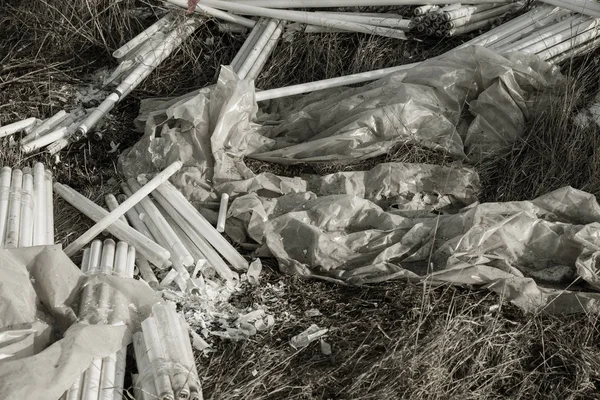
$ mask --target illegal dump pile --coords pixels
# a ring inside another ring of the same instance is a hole
[[[337,353],[331,336],[342,342],[346,333],[315,322],[314,317],[334,324],[315,307],[302,312],[302,324],[287,330],[285,324],[296,317],[283,306],[294,294],[261,267],[265,260],[286,274],[352,286],[374,284],[386,289],[392,280],[482,288],[530,313],[599,315],[597,265],[599,250],[600,206],[593,195],[566,185],[554,185],[526,200],[481,202],[491,177],[503,173],[497,166],[516,157],[533,121],[553,111],[572,84],[565,63],[593,53],[598,44],[600,6],[597,2],[549,0],[533,4],[514,2],[425,5],[408,1],[313,1],[309,0],[193,1],[171,0],[156,7],[153,22],[109,45],[103,31],[95,31],[114,57],[114,68],[97,70],[91,87],[79,87],[63,109],[4,119],[0,131],[7,154],[36,154],[48,167],[56,160],[54,179],[42,163],[16,162],[0,172],[0,297],[7,306],[0,317],[0,397],[8,399],[201,399],[207,381],[211,398],[220,398],[220,389],[241,398],[322,397],[324,393],[298,394],[289,382],[272,389],[265,384],[282,363],[292,369],[286,350],[300,353],[318,341],[321,355],[333,363]],[[381,69],[289,85],[254,87],[270,76],[286,73],[272,64],[287,57],[282,50],[315,35],[358,35],[423,46],[430,36],[452,38],[431,55]],[[143,98],[132,123],[142,135],[128,140],[125,128],[117,133],[123,142],[100,148],[106,127],[140,86],[161,75],[156,72],[210,24],[223,35],[244,38],[234,53],[217,60],[218,75],[209,83],[178,91],[177,96]],[[280,354],[260,371],[242,354],[230,372],[237,376],[244,367],[247,391],[214,382],[229,341],[258,342],[279,334],[263,357]],[[413,349],[395,347],[345,389],[325,396],[402,397],[420,379],[400,377],[383,392],[369,393],[369,379],[376,380],[376,364],[399,370],[391,353],[414,353]],[[118,173],[95,170],[114,180],[100,189],[105,204],[96,204],[71,175],[108,156]],[[577,110],[560,105],[565,123],[587,132],[600,126],[595,100]],[[55,246],[55,214],[85,215],[91,221],[68,225]],[[391,340],[385,330],[398,332],[396,314],[375,321],[382,340]],[[416,324],[417,345],[425,322],[435,327],[423,302]],[[110,7],[98,12],[124,18],[127,10]],[[441,381],[437,397],[457,395]],[[452,357],[446,358],[449,380],[457,374]],[[485,311],[485,322],[497,317],[497,303]],[[476,382],[490,382],[485,374],[464,373]],[[515,391],[481,383],[477,390]],[[52,187],[65,208],[55,211]],[[430,354],[442,351],[431,341]]]

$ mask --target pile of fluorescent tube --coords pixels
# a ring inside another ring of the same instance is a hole
[[[182,315],[178,315],[174,305],[171,303],[167,305],[157,304],[153,306],[151,316],[142,322],[142,331],[134,334],[134,350],[139,374],[133,375],[133,389],[136,400],[152,400],[156,399],[167,400],[181,399],[198,400],[202,399],[202,392],[195,361],[188,333],[187,323]]]
[[[0,248],[18,248],[42,245],[49,245],[54,244],[54,227],[53,204],[52,177],[51,171],[45,170],[43,163],[36,163],[33,168],[13,169],[6,167],[0,168]]]
[[[454,4],[443,7],[433,6],[425,6],[417,7],[414,11],[415,15],[412,21],[418,34],[429,36],[446,37],[456,36],[488,27],[496,23],[508,13],[513,12],[523,5],[519,3],[510,3],[508,4],[486,4],[468,5]]]
[[[116,237],[135,246],[138,252],[136,262],[141,278],[154,287],[167,287],[174,282],[180,290],[185,292],[189,287],[190,279],[194,279],[203,268],[210,266],[225,281],[232,282],[238,280],[238,274],[231,269],[229,265],[238,271],[247,271],[248,263],[230,243],[220,233],[224,228],[228,199],[224,195],[218,222],[218,231],[169,181],[161,182],[152,190],[151,197],[141,193],[142,184],[147,185],[145,177],[141,175],[137,180],[131,179],[121,185],[123,194],[118,196],[108,195],[105,200],[110,213],[68,186],[57,183],[54,187],[57,194],[98,224],[120,207],[119,198],[122,206],[131,198],[135,198],[134,203],[123,212],[127,220],[117,218],[106,226],[102,225],[100,230],[105,229]],[[171,268],[159,283],[150,263],[160,270]],[[71,248],[79,239],[64,250],[70,256]]]
[[[85,400],[90,399],[109,400],[126,398],[123,392],[126,364],[126,357],[127,347],[124,347],[116,353],[104,358],[95,359],[85,372],[76,380],[68,391],[62,396],[61,400]],[[113,275],[128,278],[133,278],[136,258],[135,249],[124,242],[115,243],[111,238],[103,241],[95,240],[90,247],[84,250],[81,268],[82,272],[89,276],[98,275]],[[122,324],[128,320],[128,300],[120,293],[106,283],[97,283],[84,286],[81,296],[79,315],[79,319],[90,324]]]

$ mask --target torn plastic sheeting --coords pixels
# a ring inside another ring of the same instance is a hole
[[[264,180],[259,180],[263,175],[244,181],[231,182],[222,186],[222,190],[237,193],[252,192],[235,198],[230,207],[226,233],[237,242],[247,242],[248,237],[259,243],[263,243],[266,221],[290,212],[302,210],[308,201],[332,194],[352,195],[370,200],[382,208],[406,217],[431,216],[430,211],[454,212],[476,201],[479,188],[478,174],[467,168],[444,167],[424,164],[383,163],[368,171],[340,172],[320,177],[313,175],[295,179],[297,193],[282,190],[283,186],[266,185]],[[269,182],[273,182],[280,178],[271,174]]]
[[[238,163],[233,167],[229,166],[229,149],[234,149],[236,157],[240,157],[244,154],[238,148],[254,150],[262,147],[260,143],[247,143],[257,138],[258,142],[263,140],[255,134],[243,134],[237,135],[241,142],[231,143],[222,141],[223,135],[211,134],[217,129],[232,129],[236,132],[245,132],[254,123],[249,122],[256,112],[257,107],[253,97],[254,89],[252,81],[239,81],[231,70],[224,67],[217,86],[213,89],[208,88],[198,91],[195,96],[184,95],[179,98],[153,103],[159,108],[152,111],[145,111],[140,118],[146,121],[144,137],[135,145],[123,153],[119,159],[119,168],[125,176],[132,177],[158,169],[168,160],[182,160],[185,166],[170,180],[188,199],[199,201],[218,198],[212,192],[212,184],[215,178],[214,169],[217,164],[221,175],[240,177],[239,171],[245,167]],[[245,169],[246,179],[253,175],[249,170]]]
[[[79,290],[89,281],[61,250],[59,246],[40,247],[0,250],[0,281],[4,283],[0,288],[0,298],[3,306],[0,310],[0,331],[5,332],[28,328],[35,330],[32,350],[23,353],[21,358],[14,357],[0,363],[0,398],[8,400],[17,399],[48,399],[59,398],[91,363],[92,359],[111,355],[130,342],[132,332],[149,313],[151,306],[161,299],[143,282],[116,277],[105,277],[104,282],[112,286],[126,297],[130,305],[130,316],[127,324],[111,325],[87,325],[77,321],[76,308],[79,303]]]
[[[254,152],[250,157],[265,161],[288,164],[303,162],[354,161],[384,154],[399,143],[413,143],[447,152],[456,158],[470,157],[476,159],[486,154],[496,152],[513,143],[522,134],[529,108],[539,90],[555,88],[563,81],[557,68],[534,57],[515,53],[503,57],[490,50],[479,47],[471,47],[450,52],[422,63],[417,67],[401,72],[359,88],[347,90],[338,94],[317,100],[291,112],[281,125],[267,135],[276,141],[269,152]],[[463,120],[467,129],[457,128]],[[469,117],[461,118],[466,112],[471,113]]]
[[[579,293],[586,285],[572,284],[578,276],[593,287],[600,288],[595,261],[600,254],[600,208],[589,194],[567,187],[531,201],[523,202],[475,204],[454,215],[443,215],[426,218],[408,218],[386,212],[370,201],[350,196],[328,196],[308,199],[266,221],[261,221],[265,245],[277,259],[283,272],[355,284],[361,284],[397,278],[419,279],[489,287],[525,309],[533,310],[547,305],[552,300],[549,310],[562,312],[599,311],[600,293]]]
[[[308,162],[353,162],[380,155],[403,143],[412,143],[446,152],[458,158],[468,155],[475,159],[487,154],[499,151],[513,143],[522,133],[529,109],[540,90],[560,87],[563,78],[556,68],[532,56],[515,53],[503,57],[488,49],[476,46],[453,51],[422,63],[418,67],[394,74],[363,87],[332,91],[336,96],[310,95],[300,98],[297,108],[285,110],[285,120],[277,127],[255,124],[257,110],[252,80],[238,80],[229,67],[223,67],[217,85],[173,99],[148,101],[139,119],[146,122],[144,137],[120,158],[120,169],[128,177],[161,169],[178,158],[184,162],[184,167],[171,181],[192,201],[216,200],[213,188],[220,192],[220,186],[229,182],[254,178],[255,174],[245,166],[244,157],[285,164]],[[285,184],[295,184],[288,178],[277,177]],[[270,177],[266,184],[277,184]]]
[[[290,178],[281,177],[268,173],[263,173],[246,180],[229,182],[220,186],[220,191],[234,195],[249,193],[256,193],[263,197],[273,197],[284,194],[293,193],[312,192],[320,196],[335,194],[348,194],[371,200],[386,209],[390,206],[400,209],[415,209],[408,204],[414,199],[416,194],[431,195],[430,210],[443,208],[450,206],[461,208],[476,201],[480,187],[477,173],[471,169],[452,166],[445,167],[428,164],[400,163],[381,163],[367,171],[339,172],[323,176],[312,175]],[[426,210],[425,205],[418,210]]]

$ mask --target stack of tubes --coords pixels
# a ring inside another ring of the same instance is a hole
[[[237,74],[240,79],[256,79],[262,70],[278,41],[281,36],[284,26],[284,22],[276,19],[260,18],[231,63],[231,67]]]
[[[107,228],[108,232],[120,239],[134,245],[143,241],[149,242],[154,246],[136,247],[139,253],[136,258],[136,264],[141,278],[154,288],[164,288],[174,283],[184,292],[190,287],[190,279],[194,279],[202,269],[208,266],[212,267],[222,279],[228,282],[236,281],[239,277],[230,267],[237,271],[247,271],[248,263],[230,243],[220,233],[223,229],[227,207],[227,196],[220,209],[218,217],[213,219],[214,213],[201,212],[190,203],[177,188],[167,181],[139,202],[125,213],[126,219],[118,220]],[[68,186],[56,183],[55,191],[69,203],[96,222],[106,216],[108,212]],[[107,194],[105,201],[109,210],[114,210],[124,201],[135,194],[146,182],[145,177],[141,176],[137,180],[131,179],[122,183],[123,194],[116,196]],[[160,283],[150,264],[161,271],[170,268]],[[218,231],[212,224],[218,223]],[[203,214],[210,216],[212,223]],[[206,207],[216,207],[212,203]],[[168,259],[163,258],[166,251]]]
[[[79,107],[69,112],[62,110],[45,120],[40,120],[36,118],[28,118],[24,120],[15,122],[0,128],[0,138],[5,137],[21,132],[23,133],[20,143],[21,150],[25,154],[41,149],[46,148],[50,154],[54,154],[65,147],[60,145],[66,142],[66,139],[75,133],[78,127],[86,117],[89,111]]]
[[[253,3],[248,3],[213,0],[204,0],[196,6],[195,11],[202,14],[208,14],[220,18],[215,12],[225,13],[225,11],[249,17],[259,17],[282,20],[323,28],[327,30],[364,33],[404,40],[407,39],[405,31],[410,29],[410,20],[397,17],[393,18],[378,16],[361,15],[352,13],[340,13],[288,10],[276,9],[275,5],[267,7],[258,6]],[[167,0],[172,4],[187,9],[188,5],[187,0]],[[370,5],[370,2],[366,1],[361,4],[351,6],[361,6]],[[321,2],[317,7],[325,6],[327,2]],[[302,3],[295,7],[305,7]]]
[[[413,21],[398,14],[390,13],[368,13],[346,12],[339,12],[330,11],[326,12],[313,12],[314,15],[346,21],[360,23],[369,26],[383,28],[391,28],[407,32],[416,26]],[[286,31],[301,31],[305,33],[321,33],[344,32],[348,32],[348,30],[294,22],[286,27]]]
[[[511,3],[509,4],[486,4],[468,5],[454,4],[443,7],[428,5],[417,7],[414,11],[413,23],[418,34],[426,36],[451,37],[460,35],[491,26],[501,20],[507,14],[515,11],[523,5],[520,3]]]
[[[13,169],[6,167],[0,168],[0,248],[18,248],[42,245],[49,245],[54,244],[54,228],[53,205],[52,173],[44,169],[43,163],[36,163],[33,168]]]
[[[64,109],[45,121],[40,121],[35,118],[30,118],[10,124],[0,128],[0,138],[24,131],[25,135],[21,141],[21,148],[24,153],[28,153],[45,148],[51,154],[55,154],[65,148],[71,143],[85,137],[108,112],[132,91],[163,61],[188,37],[200,26],[201,20],[194,18],[189,18],[178,24],[172,14],[168,14],[120,48],[114,52],[113,56],[122,62],[105,81],[104,85],[117,84],[110,95],[95,109],[85,110],[79,108],[68,113]]]
[[[516,41],[527,40],[529,35],[538,42],[549,44],[545,37],[554,35],[554,31],[561,29],[562,33],[556,37],[562,41],[546,48],[540,52],[525,48],[518,50],[537,54],[547,61],[557,64],[574,57],[583,55],[597,48],[600,44],[595,27],[589,27],[585,32],[581,28],[565,27],[571,22],[561,25],[557,25],[566,18],[579,17],[586,19],[585,15],[579,15],[565,8],[544,5],[537,6],[515,18],[458,46],[460,48],[477,45],[494,49],[504,45],[509,45],[503,50],[512,51],[511,45],[522,46]],[[403,70],[416,67],[420,63],[411,63],[377,70],[362,72],[350,75],[266,90],[258,91],[255,96],[257,102],[263,102],[268,100],[333,88],[372,81]],[[595,26],[595,19],[586,21]]]
[[[126,365],[126,358],[127,346],[116,353],[104,358],[95,359],[85,372],[76,380],[68,391],[62,396],[60,400],[109,400],[126,398],[123,393],[123,389]],[[136,258],[135,248],[122,241],[115,243],[111,238],[103,241],[95,240],[90,247],[84,250],[81,268],[82,272],[89,276],[98,275],[113,275],[125,278],[133,278]],[[84,322],[91,324],[118,324],[127,323],[129,314],[127,298],[108,284],[101,282],[84,286],[81,296],[79,319]]]
[[[544,60],[555,64],[585,53],[597,47],[600,43],[599,19],[573,12],[569,10],[544,5],[533,9],[522,15],[460,46],[479,45],[492,49],[502,54],[517,51],[531,54],[535,54]]]
[[[133,383],[134,395],[137,400],[172,400],[176,399],[191,400],[202,400],[202,392],[187,328],[187,324],[183,316],[177,314],[174,304],[171,303],[167,305],[157,304],[153,306],[151,316],[142,322],[142,331],[134,334],[133,338],[138,374],[133,376]]]

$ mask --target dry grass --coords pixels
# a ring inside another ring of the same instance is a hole
[[[504,304],[494,295],[451,287],[433,289],[402,282],[392,282],[366,288],[348,288],[320,282],[308,282],[295,277],[281,277],[271,271],[265,278],[273,284],[282,279],[284,290],[270,308],[279,316],[272,333],[236,344],[221,341],[213,357],[199,357],[199,367],[204,374],[205,399],[501,399],[586,399],[599,398],[600,378],[600,340],[596,317],[555,317],[538,315],[526,316],[512,306]],[[331,356],[322,355],[318,341],[299,351],[293,349],[287,341],[313,323],[331,330],[325,340],[334,348]],[[273,297],[264,284],[244,299],[247,303],[262,302]],[[303,314],[314,307],[324,315],[317,317],[307,317]]]
[[[220,341],[211,357],[198,356],[198,364],[207,399],[538,399],[599,399],[600,341],[596,318],[590,316],[556,317],[524,314],[490,293],[447,287],[435,289],[401,282],[391,282],[364,288],[348,288],[281,275],[266,267],[262,286],[244,291],[234,300],[242,305],[265,304],[276,317],[274,330],[243,342]],[[0,124],[30,116],[46,117],[72,104],[72,95],[80,85],[86,85],[95,69],[115,66],[110,53],[155,20],[161,12],[158,2],[91,0],[25,2],[12,0],[0,4]],[[600,140],[596,128],[578,130],[567,117],[583,105],[597,88],[596,55],[572,65],[570,89],[552,102],[550,110],[541,108],[532,120],[526,135],[507,155],[476,165],[482,174],[485,201],[499,201],[531,198],[566,184],[600,194],[598,159]],[[100,204],[104,193],[116,190],[116,157],[139,138],[131,126],[141,97],[178,95],[216,81],[220,65],[232,59],[244,36],[220,33],[214,21],[208,21],[186,44],[156,70],[129,98],[118,106],[100,129],[102,135],[74,145],[61,154],[61,162],[53,167],[56,179],[72,186]],[[299,35],[295,41],[280,43],[256,87],[269,88],[417,61],[446,51],[454,42],[404,42],[353,34]],[[255,161],[248,163],[256,172],[267,171],[288,176],[369,168],[382,161],[450,163],[444,155],[412,146],[401,146],[390,154],[356,165],[321,165],[281,167]],[[58,239],[65,244],[89,227],[91,222],[58,199],[56,203]],[[313,323],[331,329],[326,340],[334,347],[332,356],[322,355],[317,342],[300,351],[293,350],[287,341]],[[41,154],[25,157],[5,141],[0,144],[0,165],[26,166],[40,160],[51,166],[54,161]],[[323,316],[308,318],[303,313],[310,308],[318,308]],[[283,291],[275,294],[268,285],[283,282]],[[111,141],[119,149],[112,153]]]
[[[590,102],[599,88],[597,77],[598,71],[598,58],[600,51],[579,59],[575,64],[565,64],[562,71],[571,78],[564,92],[541,100],[528,123],[526,134],[505,156],[497,156],[483,162],[477,166],[481,176],[484,189],[481,197],[482,201],[506,201],[531,199],[558,188],[568,185],[600,196],[600,129],[594,124],[587,128],[580,127],[573,123],[572,117],[583,107]]]

